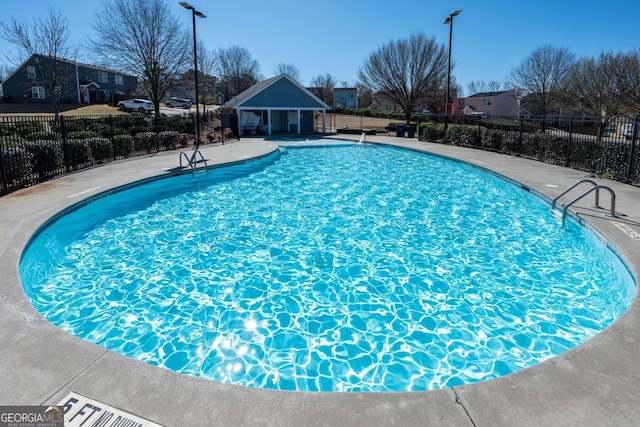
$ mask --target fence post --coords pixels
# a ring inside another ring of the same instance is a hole
[[[112,146],[113,158],[114,162],[116,159],[116,147],[114,139],[115,134],[114,133],[114,129],[113,116],[110,114],[108,119],[110,128],[110,137]]]
[[[62,138],[63,148],[63,159],[66,173],[70,173],[70,167],[69,158],[68,145],[66,128],[63,114],[59,116],[60,124],[60,129]]]
[[[3,148],[4,144],[0,141],[0,165],[1,181],[2,185],[0,189],[7,189],[9,186],[7,174],[6,170],[6,166],[4,154],[4,150]],[[2,118],[3,123],[5,120],[5,118]]]
[[[569,135],[567,147],[566,159],[564,167],[568,167],[570,163],[571,147],[572,143],[573,123],[573,116],[570,116],[569,121]]]
[[[524,119],[521,115],[519,119],[520,122],[518,140],[517,151],[518,156],[522,154],[522,141],[524,129],[523,130],[524,127],[523,122],[524,124]]]
[[[629,161],[627,167],[626,175],[626,179],[628,182],[631,181],[631,177],[633,173],[634,165],[635,149],[635,145],[636,145],[639,127],[639,120],[640,116],[635,115],[632,132],[632,137],[630,147]]]

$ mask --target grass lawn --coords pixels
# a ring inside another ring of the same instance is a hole
[[[70,116],[95,116],[128,114],[108,105],[102,104],[97,104],[93,105],[89,105],[71,109],[65,109],[65,111],[60,112],[61,115]],[[0,112],[0,117],[4,117],[19,116],[23,117],[36,116],[54,116],[54,112],[16,112],[8,113]]]

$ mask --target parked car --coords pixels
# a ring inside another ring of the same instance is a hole
[[[632,123],[624,123],[620,128],[620,135],[625,137],[627,140],[631,140],[633,136],[633,132],[634,124]],[[639,124],[636,130],[636,138],[640,138],[640,126]]]
[[[190,108],[192,104],[191,100],[189,99],[172,97],[171,99],[166,101],[165,104],[168,107],[175,107]]]
[[[145,112],[154,111],[154,105],[151,101],[143,99],[132,99],[128,100],[118,101],[117,107],[121,110],[126,111],[134,111]]]

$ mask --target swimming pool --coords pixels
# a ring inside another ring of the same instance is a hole
[[[25,291],[39,311],[64,330],[134,358],[183,373],[243,385],[290,390],[389,391],[425,390],[478,381],[513,372],[565,351],[601,331],[627,308],[636,291],[626,267],[597,239],[572,222],[564,231],[550,213],[548,203],[496,177],[460,163],[397,149],[350,145],[318,148],[289,148],[287,153],[236,166],[158,181],[102,198],[64,216],[40,232],[23,256],[20,268]]]

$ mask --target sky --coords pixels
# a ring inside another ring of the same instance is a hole
[[[340,86],[344,81],[353,86],[358,79],[358,70],[372,52],[392,40],[408,37],[411,33],[422,32],[449,48],[449,26],[442,23],[455,8],[463,11],[454,18],[451,50],[453,67],[452,74],[464,89],[470,81],[505,81],[513,69],[536,48],[548,44],[567,48],[578,57],[595,56],[605,51],[626,52],[640,47],[638,24],[640,17],[640,0],[538,0],[534,1],[506,0],[405,0],[386,1],[326,0],[321,2],[281,0],[189,0],[190,4],[208,17],[197,20],[197,38],[209,49],[237,46],[246,48],[259,63],[264,78],[272,76],[279,63],[294,64],[299,71],[301,84],[309,85],[314,76],[329,73],[335,77]],[[70,44],[81,47],[81,55],[77,60],[90,64],[99,62],[91,51],[82,49],[89,37],[95,37],[91,22],[102,8],[104,1],[88,0],[0,0],[0,21],[9,22],[12,17],[21,22],[32,22],[33,18],[47,18],[47,8],[59,9],[70,23]],[[172,13],[188,30],[192,30],[191,13],[179,5],[179,0],[168,0],[168,4]],[[0,62],[7,63],[3,54],[10,50],[5,41],[0,41]]]

